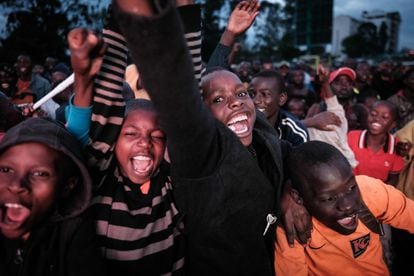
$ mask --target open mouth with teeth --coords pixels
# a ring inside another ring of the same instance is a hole
[[[337,220],[338,224],[339,224],[343,227],[347,229],[351,229],[351,230],[356,228],[357,224],[357,214],[353,214],[353,215],[348,216],[341,219]]]
[[[377,130],[381,129],[382,125],[378,123],[375,122],[370,124],[372,130]]]
[[[152,170],[153,164],[153,158],[149,157],[151,156],[143,155],[137,155],[132,158],[133,169],[135,173],[140,174],[146,174]]]
[[[29,217],[31,213],[30,209],[20,204],[16,203],[6,203],[1,206],[0,211],[0,227],[4,230],[12,230],[17,229],[26,222],[26,221]]]
[[[28,68],[26,67],[20,67],[19,70],[21,73],[26,73],[28,70]]]
[[[234,116],[227,124],[228,128],[233,131],[236,135],[242,135],[248,132],[249,130],[248,116],[245,114],[239,114],[241,115]]]

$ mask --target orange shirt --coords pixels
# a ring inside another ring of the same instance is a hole
[[[382,257],[382,247],[378,234],[371,232],[360,220],[355,232],[349,235],[342,235],[332,230],[313,218],[313,230],[310,241],[305,248],[296,242],[293,248],[289,247],[285,233],[281,227],[277,227],[277,239],[275,245],[275,268],[277,276],[324,275],[390,275]],[[390,185],[385,184],[379,180],[365,176],[355,176],[364,202],[375,217],[379,220],[394,227],[404,229],[414,233],[414,201],[407,198],[400,192]]]

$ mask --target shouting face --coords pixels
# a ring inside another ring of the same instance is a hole
[[[25,238],[36,225],[47,217],[52,210],[57,198],[59,190],[59,185],[63,185],[62,172],[57,169],[60,158],[60,153],[40,143],[27,143],[16,145],[9,148],[0,155],[0,231],[7,238],[12,239]]]
[[[305,205],[312,215],[328,227],[344,235],[348,235],[352,233],[356,230],[358,223],[358,212],[361,207],[361,196],[355,178],[348,164],[343,166],[337,162],[333,161],[334,164],[321,164],[314,168],[314,177],[307,180],[307,188],[304,192],[303,197]]]
[[[160,128],[158,122],[158,116],[154,111],[141,109],[137,109],[130,112],[124,122],[115,149],[116,155],[122,174],[127,177],[134,183],[139,184],[143,184],[149,180],[157,170],[163,158],[166,142],[166,138],[165,134]]]
[[[236,75],[228,71],[221,70],[210,73],[203,80],[202,86],[203,92],[204,102],[215,118],[224,124],[238,136],[242,143],[246,146],[250,145],[252,141],[253,126],[256,118],[254,104],[243,84]]]

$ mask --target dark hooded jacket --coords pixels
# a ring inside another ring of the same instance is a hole
[[[23,275],[40,276],[57,275],[61,276],[72,275],[104,275],[102,263],[99,256],[99,252],[95,245],[94,225],[86,210],[89,205],[91,196],[91,180],[88,172],[83,162],[81,148],[76,139],[61,125],[48,119],[31,118],[15,126],[8,131],[0,143],[0,155],[11,146],[32,142],[38,142],[63,153],[73,161],[79,169],[81,181],[74,189],[69,197],[59,200],[50,216],[39,225],[32,229],[28,240],[24,242],[20,240],[10,240],[0,234],[0,275]]]
[[[186,270],[188,275],[273,275],[273,244],[275,229],[274,224],[266,230],[266,220],[271,212],[279,216],[279,200],[282,178],[281,149],[274,130],[259,114],[254,127],[252,147],[245,147],[234,133],[214,118],[202,102],[192,68],[191,61],[183,38],[182,27],[177,14],[172,8],[167,8],[153,18],[144,18],[117,11],[117,18],[135,63],[139,69],[143,82],[159,114],[161,127],[166,131],[168,148],[171,159],[171,171],[175,198],[179,211],[183,213],[186,232]],[[169,1],[158,1],[164,3]]]

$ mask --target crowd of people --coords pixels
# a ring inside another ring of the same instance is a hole
[[[301,63],[253,60],[233,64],[238,52],[237,38],[246,32],[253,23],[260,10],[258,1],[240,1],[231,13],[225,29],[208,62],[201,61],[201,7],[190,0],[114,0],[108,9],[104,28],[100,35],[83,28],[75,28],[67,35],[70,54],[70,65],[51,57],[45,57],[44,65],[34,64],[26,52],[18,56],[15,63],[0,65],[0,275],[413,275],[414,264],[411,252],[414,242],[414,68],[398,64],[388,59],[375,64],[350,59],[334,66],[311,66]],[[73,74],[75,82],[37,108],[32,106]]]

